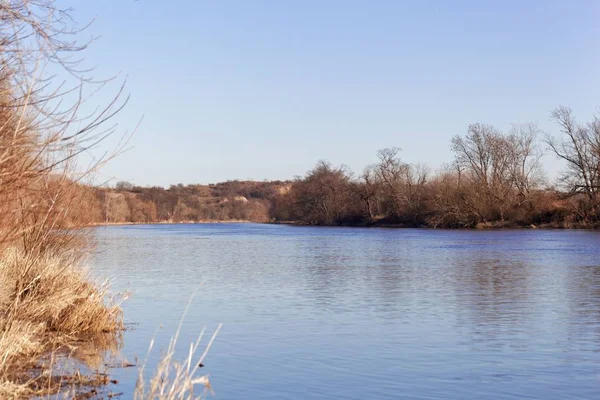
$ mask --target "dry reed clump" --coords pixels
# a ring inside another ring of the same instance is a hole
[[[58,255],[46,254],[29,256],[15,249],[9,249],[0,258],[0,279],[4,284],[1,307],[8,307],[9,315],[34,324],[44,324],[47,330],[69,336],[77,336],[118,330],[122,328],[121,308],[116,304],[105,305],[104,300],[108,290],[107,282],[95,284],[85,269],[76,264],[77,260],[70,253]]]
[[[138,377],[134,396],[134,400],[172,400],[176,399],[197,400],[205,398],[207,394],[212,392],[209,376],[205,375],[196,376],[199,370],[223,324],[218,326],[205,347],[203,352],[199,356],[200,346],[206,331],[202,330],[195,343],[191,343],[187,358],[182,362],[175,360],[175,350],[181,327],[181,323],[175,335],[171,340],[167,350],[162,356],[153,374],[148,383],[144,375],[147,361],[138,369]],[[154,339],[149,346],[148,355],[152,352],[154,345]],[[197,385],[202,387],[200,393],[196,389]]]
[[[40,254],[33,257],[13,248],[5,250],[0,256],[0,357],[0,398],[18,398],[73,390],[75,379],[65,380],[63,370],[58,377],[57,361],[63,358],[76,358],[87,366],[98,367],[102,358],[97,355],[105,351],[115,351],[119,349],[120,332],[123,328],[122,312],[117,299],[107,297],[108,284],[104,283],[95,284],[88,272],[77,263],[77,257],[69,252],[61,255]],[[94,352],[84,351],[87,343],[92,343]],[[82,377],[78,382],[85,385],[90,380]]]

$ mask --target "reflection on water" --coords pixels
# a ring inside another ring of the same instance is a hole
[[[84,339],[77,343],[72,351],[68,352],[69,357],[80,362],[84,366],[92,370],[103,370],[109,360],[118,356],[123,346],[123,335],[122,331],[99,333]]]
[[[94,273],[115,279],[116,289],[133,289],[134,295],[125,305],[126,320],[140,324],[125,335],[124,355],[145,357],[149,341],[157,335],[157,346],[165,348],[192,293],[198,289],[180,338],[182,354],[204,325],[210,331],[223,321],[224,326],[202,370],[210,374],[218,399],[267,398],[271,399],[319,398],[326,399],[417,399],[600,398],[600,233],[582,231],[462,231],[318,228],[239,224],[107,227],[96,229],[99,242]],[[120,382],[118,390],[131,393],[135,379],[134,369],[114,371]]]

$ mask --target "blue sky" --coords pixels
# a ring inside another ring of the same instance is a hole
[[[75,8],[79,22],[97,18],[87,33],[102,35],[86,53],[86,62],[97,67],[97,76],[128,76],[127,92],[132,94],[129,105],[117,118],[121,127],[132,129],[143,114],[144,120],[131,142],[133,148],[103,168],[103,179],[128,180],[138,184],[207,183],[232,179],[285,179],[304,173],[320,159],[349,165],[356,173],[375,160],[378,148],[401,147],[403,160],[413,163],[422,162],[434,168],[453,159],[448,145],[452,135],[464,133],[469,123],[484,122],[505,130],[513,123],[534,122],[545,131],[554,130],[548,115],[555,106],[570,105],[581,120],[589,120],[600,105],[600,23],[600,1],[502,1],[209,1],[105,0],[98,2],[61,0]],[[561,167],[552,156],[543,160],[552,176]],[[96,101],[103,102],[109,97],[102,93]]]

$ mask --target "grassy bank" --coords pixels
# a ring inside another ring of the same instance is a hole
[[[105,368],[106,356],[117,353],[121,347],[124,327],[121,303],[124,297],[110,293],[108,282],[95,280],[85,267],[87,257],[93,249],[93,241],[86,229],[94,220],[90,212],[90,186],[85,184],[106,161],[121,151],[120,147],[84,167],[77,165],[78,155],[88,152],[114,132],[111,119],[123,105],[120,90],[105,107],[92,106],[97,112],[83,114],[79,111],[106,82],[90,78],[76,60],[89,44],[76,42],[80,32],[69,9],[63,9],[53,0],[0,2],[0,359],[0,399],[37,397],[60,398],[88,398],[102,393],[110,398],[110,378]],[[198,398],[193,395],[195,385],[208,385],[208,378],[194,376],[196,371],[176,363],[172,351],[164,356],[159,369],[146,377],[141,369],[135,397],[141,399]]]
[[[0,398],[40,396],[60,392],[79,392],[104,382],[98,373],[80,374],[76,369],[66,370],[61,367],[61,361],[69,359],[78,361],[81,365],[97,370],[103,367],[101,353],[117,351],[120,346],[121,333],[123,329],[122,314],[119,299],[109,296],[107,283],[93,281],[74,254],[59,252],[55,254],[30,254],[13,247],[4,250],[0,257],[0,325],[1,329],[0,344],[0,356],[2,360],[0,367]]]
[[[68,15],[61,14],[52,1],[31,2],[16,1],[0,3],[0,31],[2,67],[0,78],[0,358],[0,398],[22,398],[62,393],[72,397],[108,382],[108,377],[99,372],[103,365],[102,354],[119,350],[123,323],[119,299],[110,296],[107,283],[94,281],[84,267],[86,254],[91,250],[89,238],[81,228],[88,222],[84,208],[86,192],[78,182],[88,176],[99,164],[83,171],[75,165],[76,156],[104,137],[95,130],[112,112],[111,105],[89,120],[79,118],[73,110],[82,104],[79,98],[69,105],[65,94],[70,90],[64,82],[56,82],[42,72],[43,66],[61,65],[69,72],[74,72],[62,57],[67,52],[78,51],[77,45],[62,40],[62,34],[68,35]],[[75,76],[74,89],[81,87],[84,78]]]

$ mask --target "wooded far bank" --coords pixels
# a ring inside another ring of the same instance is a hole
[[[600,122],[597,116],[589,123],[581,124],[576,122],[569,108],[561,107],[552,112],[552,117],[561,131],[557,136],[541,135],[533,124],[516,125],[508,132],[502,132],[489,125],[471,124],[466,134],[453,137],[450,144],[455,158],[439,171],[433,171],[426,166],[404,163],[399,148],[381,149],[377,154],[378,162],[365,168],[358,176],[344,166],[334,166],[322,160],[303,176],[289,181],[232,181],[209,185],[172,185],[167,189],[160,187],[139,187],[126,182],[118,182],[115,188],[87,188],[89,215],[93,223],[135,223],[245,220],[259,222],[288,222],[315,225],[385,225],[456,228],[534,226],[565,228],[597,227],[600,222]],[[551,182],[547,178],[540,161],[545,151],[564,161],[566,167],[558,180]]]

